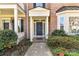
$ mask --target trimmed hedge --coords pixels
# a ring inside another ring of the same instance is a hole
[[[47,41],[48,46],[53,48],[56,47],[54,48],[61,47],[69,49],[79,49],[79,37],[77,36],[78,37],[72,36],[53,36],[49,37],[49,39]]]
[[[56,31],[52,32],[52,35],[59,36],[66,36],[66,34],[64,30],[54,30]]]
[[[10,30],[1,30],[0,33],[0,50],[4,49],[5,48],[11,48],[11,46],[16,45],[16,42],[18,37],[16,33],[14,31]]]

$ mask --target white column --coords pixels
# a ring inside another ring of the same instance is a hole
[[[47,15],[45,22],[46,20],[45,25],[45,36],[47,40],[48,38],[48,28],[49,30],[48,25],[48,17]]]
[[[57,15],[57,29],[60,30],[60,15]]]
[[[68,35],[69,33],[69,18],[66,14],[65,18],[64,29],[64,30]]]
[[[11,19],[9,22],[9,29],[12,30],[12,28]]]
[[[43,36],[44,34],[44,22],[42,22],[42,26]]]
[[[17,34],[18,32],[18,11],[16,7],[14,10],[14,30]]]
[[[36,21],[35,23],[35,38],[36,36]]]
[[[21,18],[18,19],[18,24],[20,32],[21,32]]]
[[[32,23],[32,17],[30,17],[30,40],[32,43],[33,39],[32,41],[33,37],[33,29],[32,27],[33,23],[32,25],[33,21]]]
[[[27,27],[25,27],[27,31],[26,30],[27,34],[27,40],[29,38],[29,34],[28,30],[29,26],[28,23],[29,25],[29,17],[28,19],[29,15],[28,14],[29,14],[28,10],[29,12],[28,7],[28,2],[26,5],[26,10],[25,8],[26,12],[26,16],[27,14],[26,19],[26,23],[25,21]]]

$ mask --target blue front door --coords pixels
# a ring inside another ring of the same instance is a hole
[[[36,35],[42,35],[42,22],[36,22]]]

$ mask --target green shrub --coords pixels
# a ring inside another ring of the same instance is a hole
[[[3,30],[1,31],[0,32],[0,50],[5,48],[9,48],[14,45],[15,45],[18,37],[16,33],[14,31],[10,30]]]
[[[59,36],[66,36],[66,34],[64,30],[54,30],[56,31],[52,32],[52,35]]]
[[[66,50],[66,49],[61,47],[57,47],[57,48],[52,49],[52,53],[56,55],[60,53],[64,53]]]
[[[52,54],[55,55],[59,54],[60,53],[64,53],[64,56],[79,56],[79,50],[74,51],[68,50],[64,48],[60,47],[55,48],[51,49]]]
[[[68,56],[79,56],[79,53],[77,52],[65,52],[65,54],[63,55]]]
[[[79,49],[79,40],[76,40],[79,38],[76,39],[75,37],[75,40],[73,36],[51,36],[53,37],[49,37],[49,39],[47,41],[48,46],[53,48],[56,47],[54,48],[61,47],[69,49]]]
[[[71,37],[75,38],[74,39],[79,41],[79,35],[75,35]]]

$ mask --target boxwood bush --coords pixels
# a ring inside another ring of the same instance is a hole
[[[16,42],[18,37],[16,33],[14,31],[10,30],[1,30],[0,33],[0,50],[6,48],[11,48],[11,46],[16,45]]]
[[[64,30],[54,30],[52,33],[52,35],[59,36],[66,36],[66,34]]]
[[[50,36],[48,40],[47,41],[48,46],[53,48],[56,47],[54,48],[61,47],[69,49],[79,49],[79,39],[78,41],[79,37],[75,38],[77,37],[71,36]]]
[[[73,55],[71,56],[76,55],[77,56],[78,54],[79,56],[79,54],[75,52],[71,52],[72,49],[73,50],[79,50],[79,35],[68,35],[63,31],[65,30],[56,30],[53,32],[52,33],[51,37],[50,35],[47,41],[47,44],[50,48],[52,52],[52,53],[57,54],[55,53],[62,52],[62,50],[65,54],[66,57],[68,55],[69,56]],[[68,49],[64,51],[60,48],[57,47],[61,47],[66,49]],[[68,51],[69,49],[70,51]]]

